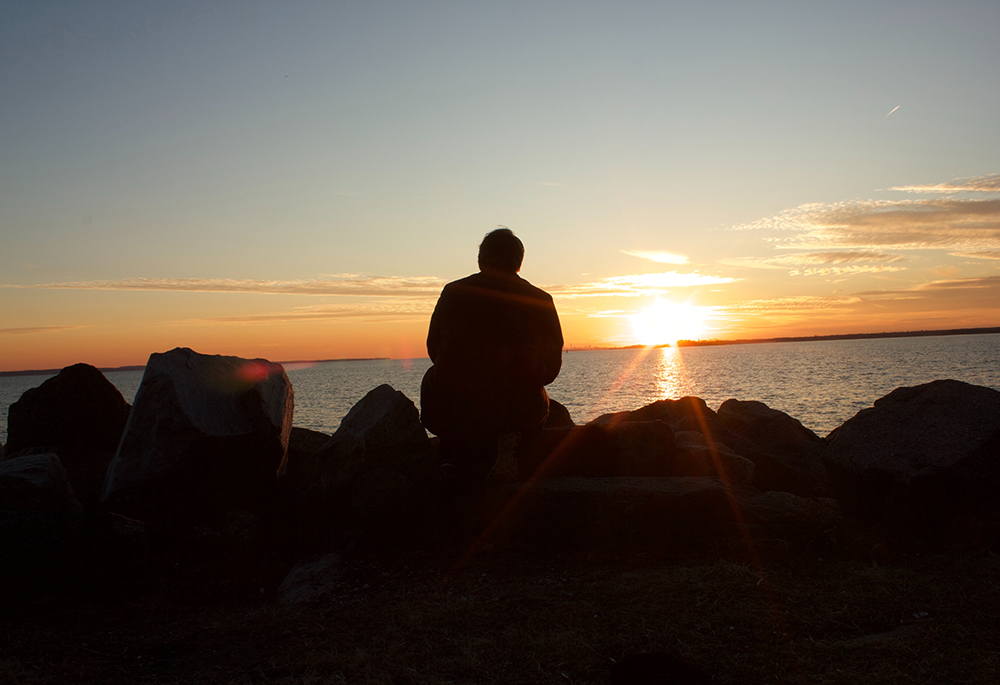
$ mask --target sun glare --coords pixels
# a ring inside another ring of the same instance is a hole
[[[696,340],[702,337],[706,329],[705,322],[712,308],[693,305],[687,302],[677,303],[657,298],[653,303],[635,314],[631,318],[634,334],[638,343],[648,346],[668,344],[675,346],[678,340]]]

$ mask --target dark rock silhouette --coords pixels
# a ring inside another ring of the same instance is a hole
[[[563,405],[550,397],[549,400],[549,413],[544,424],[544,429],[563,428],[570,428],[575,425],[568,409]]]
[[[65,470],[58,456],[52,452],[34,455],[28,455],[0,462],[0,510],[11,511],[36,511],[74,513],[81,513],[82,506],[74,493]]]
[[[334,593],[342,576],[342,564],[340,556],[333,552],[304,559],[291,569],[280,585],[277,592],[277,602],[284,604],[301,604],[315,602]]]
[[[292,387],[281,366],[259,359],[202,355],[185,348],[177,348],[166,353],[151,355],[120,445],[108,470],[102,498],[109,509],[167,528],[196,524],[234,510],[260,511],[273,497],[275,474],[287,450],[294,404]]]
[[[430,440],[420,422],[417,408],[404,394],[385,384],[374,389],[352,407],[338,429],[319,450],[307,456],[289,454],[280,471],[281,508],[294,526],[292,533],[307,547],[320,548],[338,535],[351,530],[402,543],[414,536],[419,537],[427,530],[430,513],[436,511],[429,490],[437,475],[435,441]]]
[[[130,412],[130,407],[116,387],[95,367],[82,363],[66,367],[38,387],[27,390],[9,409],[9,438],[7,450],[10,457],[26,454],[31,449],[34,453],[53,452],[58,454],[76,494],[85,507],[91,509],[97,506],[108,466],[119,443]]]
[[[955,543],[968,536],[975,538],[980,527],[995,524],[1000,518],[995,491],[1000,487],[1000,391],[952,380],[941,380],[917,386],[896,389],[830,433],[826,461],[835,493],[849,516],[884,525],[894,533]]]

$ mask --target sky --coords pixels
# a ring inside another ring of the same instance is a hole
[[[1000,326],[1000,3],[994,2],[502,2],[65,2],[0,0],[0,370],[56,368],[81,361],[100,366],[144,364],[149,354],[185,345],[203,353],[290,360],[356,357],[424,357],[427,324],[442,285],[476,271],[477,245],[488,231],[507,225],[527,247],[521,276],[554,295],[568,347],[629,345],[685,338],[724,339]]]

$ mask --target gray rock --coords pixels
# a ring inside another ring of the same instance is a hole
[[[232,510],[258,511],[273,493],[276,471],[286,453],[291,430],[294,401],[292,387],[282,367],[265,360],[203,355],[183,347],[150,356],[121,444],[109,468],[101,498],[110,509],[168,527],[193,524]]]
[[[856,415],[830,434],[825,459],[835,494],[848,515],[869,521],[886,523],[898,531],[924,538],[946,539],[959,533],[955,526],[968,531],[974,521],[994,522],[999,512],[995,493],[1000,485],[1000,391],[952,380],[938,380],[924,385],[896,389]]]
[[[74,494],[66,472],[56,454],[52,453],[28,455],[0,462],[0,510],[13,511],[34,511],[76,513],[82,512],[82,506]]]
[[[292,568],[280,584],[277,593],[277,601],[282,604],[291,605],[316,602],[337,593],[337,586],[342,576],[342,563],[338,554],[330,553],[304,560]]]
[[[116,387],[95,367],[83,363],[63,368],[56,376],[46,380],[38,387],[27,390],[9,409],[7,450],[12,453],[28,447],[67,445],[98,448],[113,453],[118,445],[128,418],[130,407]]]
[[[753,539],[775,537],[800,543],[820,541],[843,520],[837,502],[831,499],[803,498],[784,492],[761,492],[714,478],[617,478],[565,477],[534,480],[522,485],[498,484],[474,507],[468,519],[473,534],[485,529],[494,539],[519,544],[577,548],[586,550],[627,549],[677,551],[705,545],[719,538]]]
[[[761,402],[730,399],[722,404],[717,413],[718,420],[728,430],[754,446],[744,456],[754,462],[756,468],[753,485],[760,490],[781,490],[808,496],[829,496],[831,492],[823,458],[826,445],[824,440],[792,417]],[[739,452],[739,445],[729,445],[734,451]]]

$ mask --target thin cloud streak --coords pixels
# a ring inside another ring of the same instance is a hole
[[[627,275],[605,278],[595,282],[582,284],[546,286],[545,289],[554,295],[563,298],[596,297],[643,297],[655,295],[664,295],[675,289],[729,283],[741,279],[703,275],[696,272],[687,273],[669,272]]]
[[[644,259],[659,263],[674,264],[680,265],[689,263],[688,257],[669,252],[657,251],[621,250],[622,253]]]
[[[937,184],[901,186],[892,187],[888,190],[916,193],[945,193],[976,192],[995,193],[1000,192],[1000,174],[990,174],[976,177],[971,177],[950,182]]]
[[[0,328],[0,335],[23,335],[56,332],[84,328],[87,326],[79,325],[52,325],[48,326],[43,326],[19,328]]]
[[[263,325],[306,322],[355,320],[403,321],[426,320],[433,309],[433,302],[407,301],[374,305],[327,305],[296,308],[290,311],[254,315],[211,317],[184,320],[172,322],[176,325]]]
[[[353,274],[337,274],[321,279],[289,281],[237,279],[166,279],[138,278],[113,281],[107,280],[21,285],[1,284],[2,288],[76,290],[155,291],[248,293],[261,294],[335,295],[378,297],[386,296],[423,297],[437,296],[445,282],[437,277],[388,277]]]

